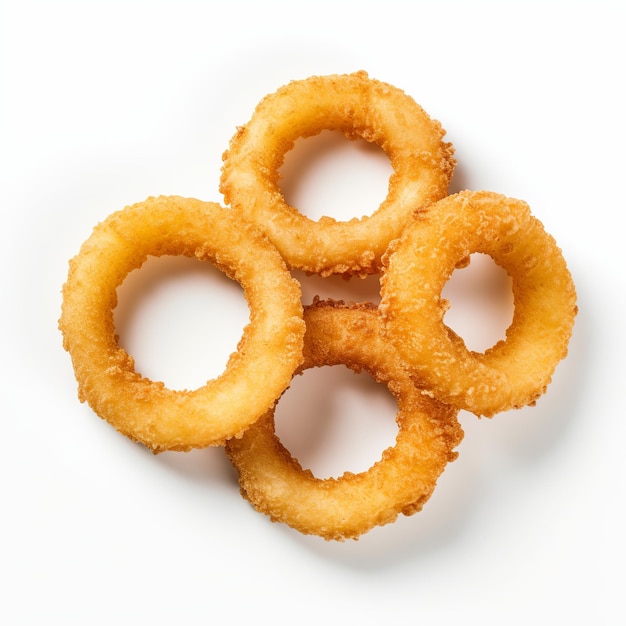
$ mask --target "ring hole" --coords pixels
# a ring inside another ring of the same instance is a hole
[[[357,374],[343,365],[310,368],[294,378],[290,387],[276,406],[275,419],[276,434],[293,457],[297,459],[304,469],[309,469],[318,478],[338,477],[347,471],[357,473],[366,471],[381,458],[383,450],[394,445],[398,432],[396,417],[398,409],[396,401],[384,384],[379,384],[368,374],[364,372]]]
[[[218,376],[224,371],[230,354],[235,351],[245,326],[249,321],[249,309],[240,285],[215,268],[211,263],[181,256],[150,257],[142,267],[130,273],[118,290],[118,305],[113,313],[120,346],[134,357],[136,370],[149,379],[162,382],[172,390],[196,389],[205,385],[207,381]]]
[[[280,189],[287,203],[312,220],[318,220],[325,215],[343,221],[371,215],[377,210],[388,194],[390,176],[393,172],[388,156],[378,145],[361,139],[350,141],[341,132],[326,130],[317,135],[298,139],[279,170],[281,176]]]
[[[512,322],[514,307],[511,279],[506,271],[495,263],[490,256],[482,253],[475,253],[470,256],[469,266],[455,270],[443,289],[442,296],[450,302],[450,307],[444,318],[445,323],[455,332],[462,337],[468,349],[477,352],[483,352],[506,337],[506,331]]]

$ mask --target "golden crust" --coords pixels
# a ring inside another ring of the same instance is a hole
[[[64,336],[64,346],[71,355],[82,401],[87,401],[95,412],[124,434],[154,451],[179,450],[222,444],[225,439],[238,434],[272,406],[290,382],[295,368],[301,363],[304,328],[299,285],[290,275],[280,255],[267,239],[238,216],[216,204],[175,197],[152,198],[113,214],[97,226],[76,257],[71,260],[68,278],[63,288],[63,303],[59,327]],[[179,254],[209,261],[241,285],[251,312],[250,320],[223,373],[200,388],[192,391],[174,391],[137,373],[132,358],[119,345],[114,326],[113,311],[117,303],[116,290],[130,271],[141,266],[148,256],[175,255]]]
[[[532,404],[543,394],[559,361],[565,357],[577,310],[575,288],[560,249],[538,219],[532,216],[526,203],[494,193],[465,191],[448,197],[417,213],[400,238],[391,245],[385,258],[385,268],[381,283],[381,310],[387,335],[409,365],[413,376],[435,397],[478,415],[491,416],[499,412]],[[486,253],[508,272],[512,280],[515,311],[505,339],[483,353],[467,351],[464,342],[442,322],[449,303],[441,297],[442,289],[457,265],[464,262],[474,252]]]
[[[559,361],[565,357],[577,310],[575,288],[559,248],[524,202],[489,192],[463,192],[445,198],[455,164],[452,145],[443,141],[445,130],[403,91],[360,73],[313,77],[288,84],[259,102],[249,123],[238,129],[223,157],[220,189],[232,211],[213,203],[175,197],[152,198],[113,214],[97,227],[70,264],[59,326],[74,366],[80,398],[123,434],[157,452],[223,444],[239,475],[240,491],[258,511],[303,533],[334,540],[356,539],[376,526],[394,522],[400,514],[411,515],[422,509],[464,435],[457,418],[460,408],[484,416],[533,403],[544,392]],[[136,373],[133,358],[118,345],[113,316],[119,286],[130,271],[141,266],[149,255],[184,255],[208,261],[241,285],[250,309],[250,320],[222,375],[193,391],[173,391]],[[342,364],[356,372],[364,370],[389,389],[398,402],[398,439],[368,471],[321,480],[300,465],[275,435],[274,406],[295,375],[309,368]],[[314,222],[286,203],[279,187],[279,169],[297,139],[314,135],[324,130],[341,131],[346,137],[376,143],[387,153],[393,169],[387,197],[373,215],[342,222],[326,216]],[[515,312],[505,339],[483,353],[468,351],[464,343],[443,321],[448,304],[440,293],[455,269],[466,265],[474,251],[489,254],[512,278]],[[316,300],[302,311],[300,287],[288,270],[347,277],[382,272],[380,306]]]
[[[319,274],[365,275],[380,271],[381,257],[390,241],[399,236],[414,209],[445,196],[455,164],[452,145],[441,140],[445,133],[439,122],[432,120],[416,102],[401,90],[368,77],[364,71],[347,75],[314,76],[304,80],[292,82],[264,98],[258,105],[249,123],[239,128],[225,153],[220,186],[226,202],[256,223],[275,244],[291,268]],[[344,222],[327,217],[314,222],[286,203],[279,187],[279,170],[285,156],[298,138],[315,135],[323,130],[338,130],[351,139],[361,138],[379,145],[387,153],[394,171],[390,179],[388,196],[372,215]]]
[[[329,540],[355,539],[375,526],[394,522],[399,514],[412,515],[421,509],[434,490],[437,480],[448,462],[456,458],[455,448],[461,441],[463,434],[457,419],[458,410],[423,395],[410,379],[403,363],[382,337],[377,307],[370,305],[348,307],[339,302],[316,302],[305,309],[306,332],[304,352],[305,360],[299,371],[314,367],[343,364],[356,371],[366,370],[376,381],[385,383],[398,402],[397,419],[399,430],[395,445],[383,451],[381,459],[368,470],[359,474],[346,473],[337,478],[319,479],[302,467],[281,444],[274,431],[274,411],[270,411],[239,438],[226,441],[226,451],[238,472],[242,493],[258,511],[265,513],[274,521],[285,523],[304,534],[315,534]]]

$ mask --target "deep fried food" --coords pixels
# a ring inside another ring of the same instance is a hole
[[[113,214],[96,227],[75,258],[71,260],[68,278],[63,290],[63,304],[59,326],[64,336],[64,346],[71,355],[79,388],[79,399],[88,402],[95,412],[124,434],[154,451],[179,450],[222,444],[226,438],[237,435],[273,405],[290,382],[295,368],[302,362],[303,326],[300,285],[291,277],[276,248],[260,233],[231,211],[212,203],[177,197],[152,198]],[[194,391],[174,391],[135,372],[134,360],[119,345],[114,326],[113,310],[117,303],[116,290],[130,271],[141,266],[148,256],[182,255],[210,262],[242,286],[250,311],[250,321],[221,375]]]
[[[409,365],[414,376],[425,383],[430,393],[441,400],[480,415],[491,416],[498,412],[531,404],[544,393],[558,363],[566,354],[577,310],[575,289],[561,251],[524,202],[493,193],[466,191],[446,198],[418,213],[401,238],[393,243],[385,259],[386,267],[381,282],[381,308],[388,337]],[[462,339],[443,323],[443,318],[449,305],[441,296],[442,289],[457,265],[475,252],[486,253],[511,275],[515,309],[512,322],[506,333],[506,338],[482,353],[468,351]]]
[[[395,87],[369,78],[365,71],[347,75],[316,76],[290,83],[261,100],[248,124],[239,128],[225,153],[220,187],[226,202],[256,223],[277,247],[291,268],[319,274],[365,275],[379,271],[381,257],[391,240],[399,236],[412,211],[445,195],[455,164],[452,145],[441,140],[445,133],[438,122],[431,119],[413,99]],[[285,156],[298,138],[315,135],[323,130],[339,130],[349,139],[361,138],[379,145],[389,157],[393,170],[386,199],[372,215],[343,222],[326,216],[315,222],[286,203],[279,187],[279,170]]]
[[[270,411],[240,437],[226,442],[227,453],[238,471],[242,494],[259,510],[275,521],[283,522],[303,533],[319,535],[328,540],[355,539],[375,526],[393,522],[399,514],[412,515],[421,509],[430,496],[446,464],[457,456],[453,449],[460,443],[463,433],[456,418],[458,411],[422,394],[408,375],[403,362],[381,335],[378,311],[373,305],[345,306],[341,303],[324,301],[305,308],[306,333],[304,350],[305,360],[299,371],[314,367],[343,364],[357,372],[364,370],[387,386],[398,402],[397,419],[399,430],[395,445],[383,451],[381,459],[365,472],[354,474],[348,472],[337,478],[319,479],[302,467],[281,444],[274,431],[274,410]]]
[[[259,102],[249,123],[238,129],[223,157],[220,191],[231,208],[179,197],[152,198],[111,215],[97,227],[70,264],[59,325],[74,366],[80,398],[122,433],[156,452],[223,445],[238,473],[241,492],[258,511],[299,531],[332,540],[356,539],[370,530],[421,510],[464,436],[457,415],[462,408],[484,417],[531,404],[545,391],[560,360],[565,357],[577,310],[575,288],[560,249],[524,202],[489,192],[464,192],[445,197],[455,164],[452,145],[443,141],[445,130],[405,93],[360,72],[346,75],[316,76],[288,84]],[[117,290],[129,272],[141,266],[149,255],[182,255],[208,261],[242,286],[251,317],[222,374],[197,390],[174,391],[137,373],[132,357],[119,345],[114,325]],[[312,367],[343,365],[357,373],[363,371],[385,385],[397,402],[398,438],[367,471],[320,479],[299,463],[280,441],[275,431],[275,405],[295,376]],[[362,139],[382,148],[393,166],[387,197],[372,215],[340,222],[327,215],[315,222],[287,204],[279,186],[281,165],[296,141],[325,131],[338,131],[350,140]],[[486,253],[512,277],[514,317],[504,339],[484,352],[469,351],[462,338],[443,323],[449,304],[441,294],[454,270],[466,264],[473,253]],[[325,278],[335,274],[347,278],[381,273],[381,306],[316,300],[303,310],[300,286],[289,272],[295,270]]]

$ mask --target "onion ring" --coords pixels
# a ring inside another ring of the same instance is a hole
[[[395,87],[369,78],[365,71],[346,75],[316,76],[290,83],[262,99],[247,125],[239,127],[224,155],[220,187],[227,204],[246,215],[263,230],[277,247],[290,268],[326,276],[332,274],[365,276],[380,271],[382,256],[390,241],[398,237],[411,214],[416,208],[444,197],[455,165],[452,144],[441,141],[445,133],[439,122],[432,120],[413,99]],[[299,138],[317,134],[323,130],[338,130],[351,140],[361,138],[379,145],[389,157],[393,170],[386,199],[372,215],[339,222],[326,216],[315,222],[287,204],[279,188],[279,170],[285,155]]]
[[[315,301],[303,311],[306,327],[303,363],[298,372],[317,366],[344,364],[356,372],[366,370],[379,382],[385,383],[398,402],[397,419],[399,430],[395,445],[385,450],[381,459],[365,472],[355,474],[347,472],[338,478],[319,479],[300,465],[282,445],[275,433],[273,409],[243,433],[243,437],[226,441],[226,451],[238,472],[242,495],[259,511],[265,513],[274,521],[285,523],[304,534],[315,534],[329,540],[355,539],[375,526],[394,522],[399,514],[412,515],[421,509],[434,490],[437,480],[448,462],[454,460],[458,454],[452,450],[461,442],[463,432],[457,420],[457,410],[423,394],[410,378],[404,365],[381,334],[380,319],[375,306],[370,304],[347,306],[340,302]]]
[[[95,412],[128,437],[144,444],[153,451],[180,450],[223,444],[224,440],[240,433],[273,405],[290,382],[295,369],[302,360],[303,326],[300,285],[292,278],[276,249],[263,235],[232,212],[216,204],[177,197],[152,198],[113,214],[97,226],[76,257],[71,260],[68,278],[63,288],[63,303],[59,327],[64,336],[64,348],[70,352],[78,384],[80,400],[88,402]],[[117,303],[116,290],[130,271],[141,266],[147,257],[180,254],[208,261],[242,286],[251,314],[236,351],[230,356],[224,373],[194,391],[174,391],[137,373],[132,358],[119,345],[114,326],[113,310]]]
[[[417,214],[400,239],[392,243],[385,258],[385,268],[381,283],[381,310],[387,335],[409,366],[413,375],[437,398],[478,415],[490,417],[499,412],[532,404],[544,393],[559,361],[565,357],[577,310],[575,288],[560,249],[539,220],[532,216],[527,203],[490,192],[466,191],[446,198]],[[443,323],[443,317],[450,304],[440,295],[457,264],[465,262],[473,252],[486,253],[511,276],[514,301],[514,315],[505,338],[483,353],[468,351],[462,339]]]

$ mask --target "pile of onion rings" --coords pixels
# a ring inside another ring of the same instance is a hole
[[[524,202],[489,191],[447,193],[455,163],[452,144],[442,141],[446,131],[403,91],[359,73],[296,80],[262,99],[248,124],[239,127],[224,154],[220,188],[227,206],[178,197],[154,197],[116,212],[99,224],[70,263],[59,323],[65,349],[70,353],[81,399],[124,435],[156,452],[222,446],[238,472],[241,492],[258,511],[301,532],[333,540],[358,539],[364,532],[422,510],[447,463],[455,459],[463,434],[457,415],[463,410],[486,417],[533,404],[546,390],[558,364],[566,355],[577,311],[575,287],[560,249]],[[118,288],[130,271],[141,266],[149,256],[184,255],[208,261],[242,286],[251,317],[222,374],[194,391],[174,391],[137,373],[133,358],[119,344],[113,317]],[[320,480],[298,462],[276,437],[273,410],[295,376],[310,368],[339,365],[367,373],[386,386],[398,404],[396,441],[368,471]],[[372,215],[340,223],[328,215],[315,223],[287,204],[279,188],[279,167],[296,140],[325,130],[334,130],[378,144],[388,155],[393,169],[387,197]],[[483,352],[469,351],[463,340],[443,322],[448,303],[441,294],[452,273],[478,251],[487,254],[512,277],[514,316],[505,338]],[[326,277],[380,275],[381,305],[318,300],[303,305],[300,286],[290,273],[296,269]]]

